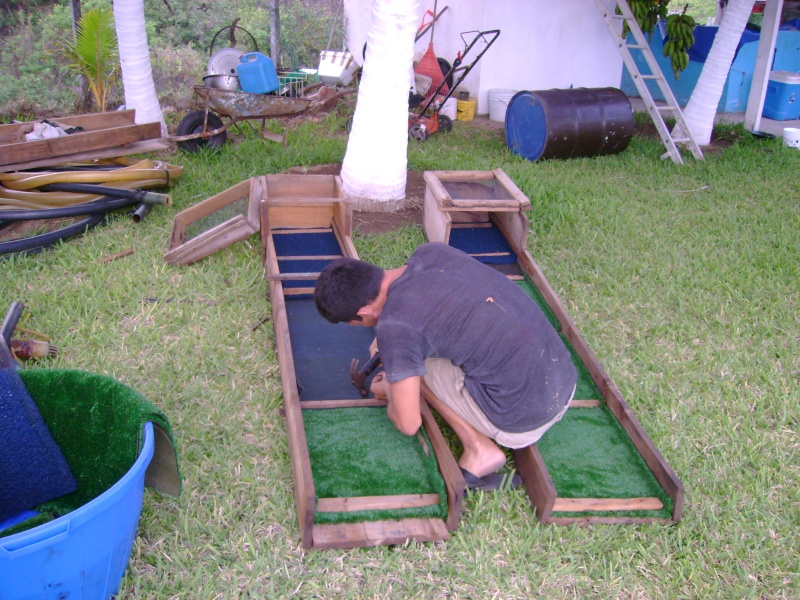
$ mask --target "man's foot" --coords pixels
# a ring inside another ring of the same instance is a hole
[[[479,477],[482,477],[497,472],[506,463],[506,456],[504,452],[488,438],[485,438],[487,443],[476,447],[469,447],[465,446],[462,454],[458,462],[461,468]]]
[[[479,491],[494,491],[500,489],[516,489],[521,483],[521,479],[519,475],[515,474],[512,476],[511,474],[491,473],[482,477],[478,477],[461,467],[461,471],[464,477],[466,485],[468,491],[472,492]]]

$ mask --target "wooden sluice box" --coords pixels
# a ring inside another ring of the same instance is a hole
[[[645,432],[618,390],[582,337],[560,300],[527,250],[529,221],[525,213],[530,207],[530,201],[500,169],[488,172],[425,172],[424,228],[428,240],[446,243],[499,270],[518,283],[543,310],[570,350],[579,375],[575,398],[562,420],[554,425],[535,445],[513,452],[515,464],[538,517],[542,522],[560,524],[603,522],[608,523],[676,522],[680,519],[684,494],[683,486]]]
[[[372,397],[362,398],[349,379],[350,360],[357,357],[363,363],[369,358],[368,348],[375,335],[373,329],[329,323],[317,313],[312,292],[320,271],[339,256],[358,257],[352,239],[352,208],[342,191],[340,177],[323,175],[269,175],[262,178],[263,198],[260,203],[260,232],[280,370],[300,532],[303,546],[317,549],[399,544],[409,540],[430,541],[447,539],[458,524],[465,483],[457,465],[430,411],[423,402],[424,438],[406,436],[396,431],[386,414],[385,404]]]

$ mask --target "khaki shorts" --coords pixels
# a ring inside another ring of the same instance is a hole
[[[569,400],[565,405],[563,409],[549,422],[531,431],[516,433],[503,432],[491,423],[472,397],[464,383],[465,373],[448,359],[432,358],[425,361],[426,374],[424,378],[425,383],[440,400],[471,426],[481,433],[494,440],[502,446],[514,449],[526,447],[537,442],[541,437],[551,426],[560,421],[569,406]],[[570,400],[575,393],[573,389]]]

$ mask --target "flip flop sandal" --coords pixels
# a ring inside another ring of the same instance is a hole
[[[515,474],[513,476],[509,474],[493,473],[479,477],[464,469],[460,468],[466,484],[467,490],[471,492],[478,491],[494,491],[500,489],[517,489],[521,484],[521,479],[519,475]]]

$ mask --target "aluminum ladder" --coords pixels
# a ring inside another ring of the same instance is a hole
[[[652,51],[626,0],[614,0],[608,4],[605,0],[595,0],[597,5],[612,36],[619,49],[622,58],[667,150],[662,159],[670,158],[677,164],[684,164],[678,144],[683,144],[690,150],[695,159],[704,160],[703,154],[687,126],[679,105],[654,56]],[[647,85],[650,79],[657,84],[665,100],[665,104],[657,105]],[[644,58],[651,73],[641,73],[632,55],[632,50],[639,50]],[[672,115],[682,136],[674,139],[663,117]],[[635,42],[631,44],[621,34],[621,24],[626,22]]]

